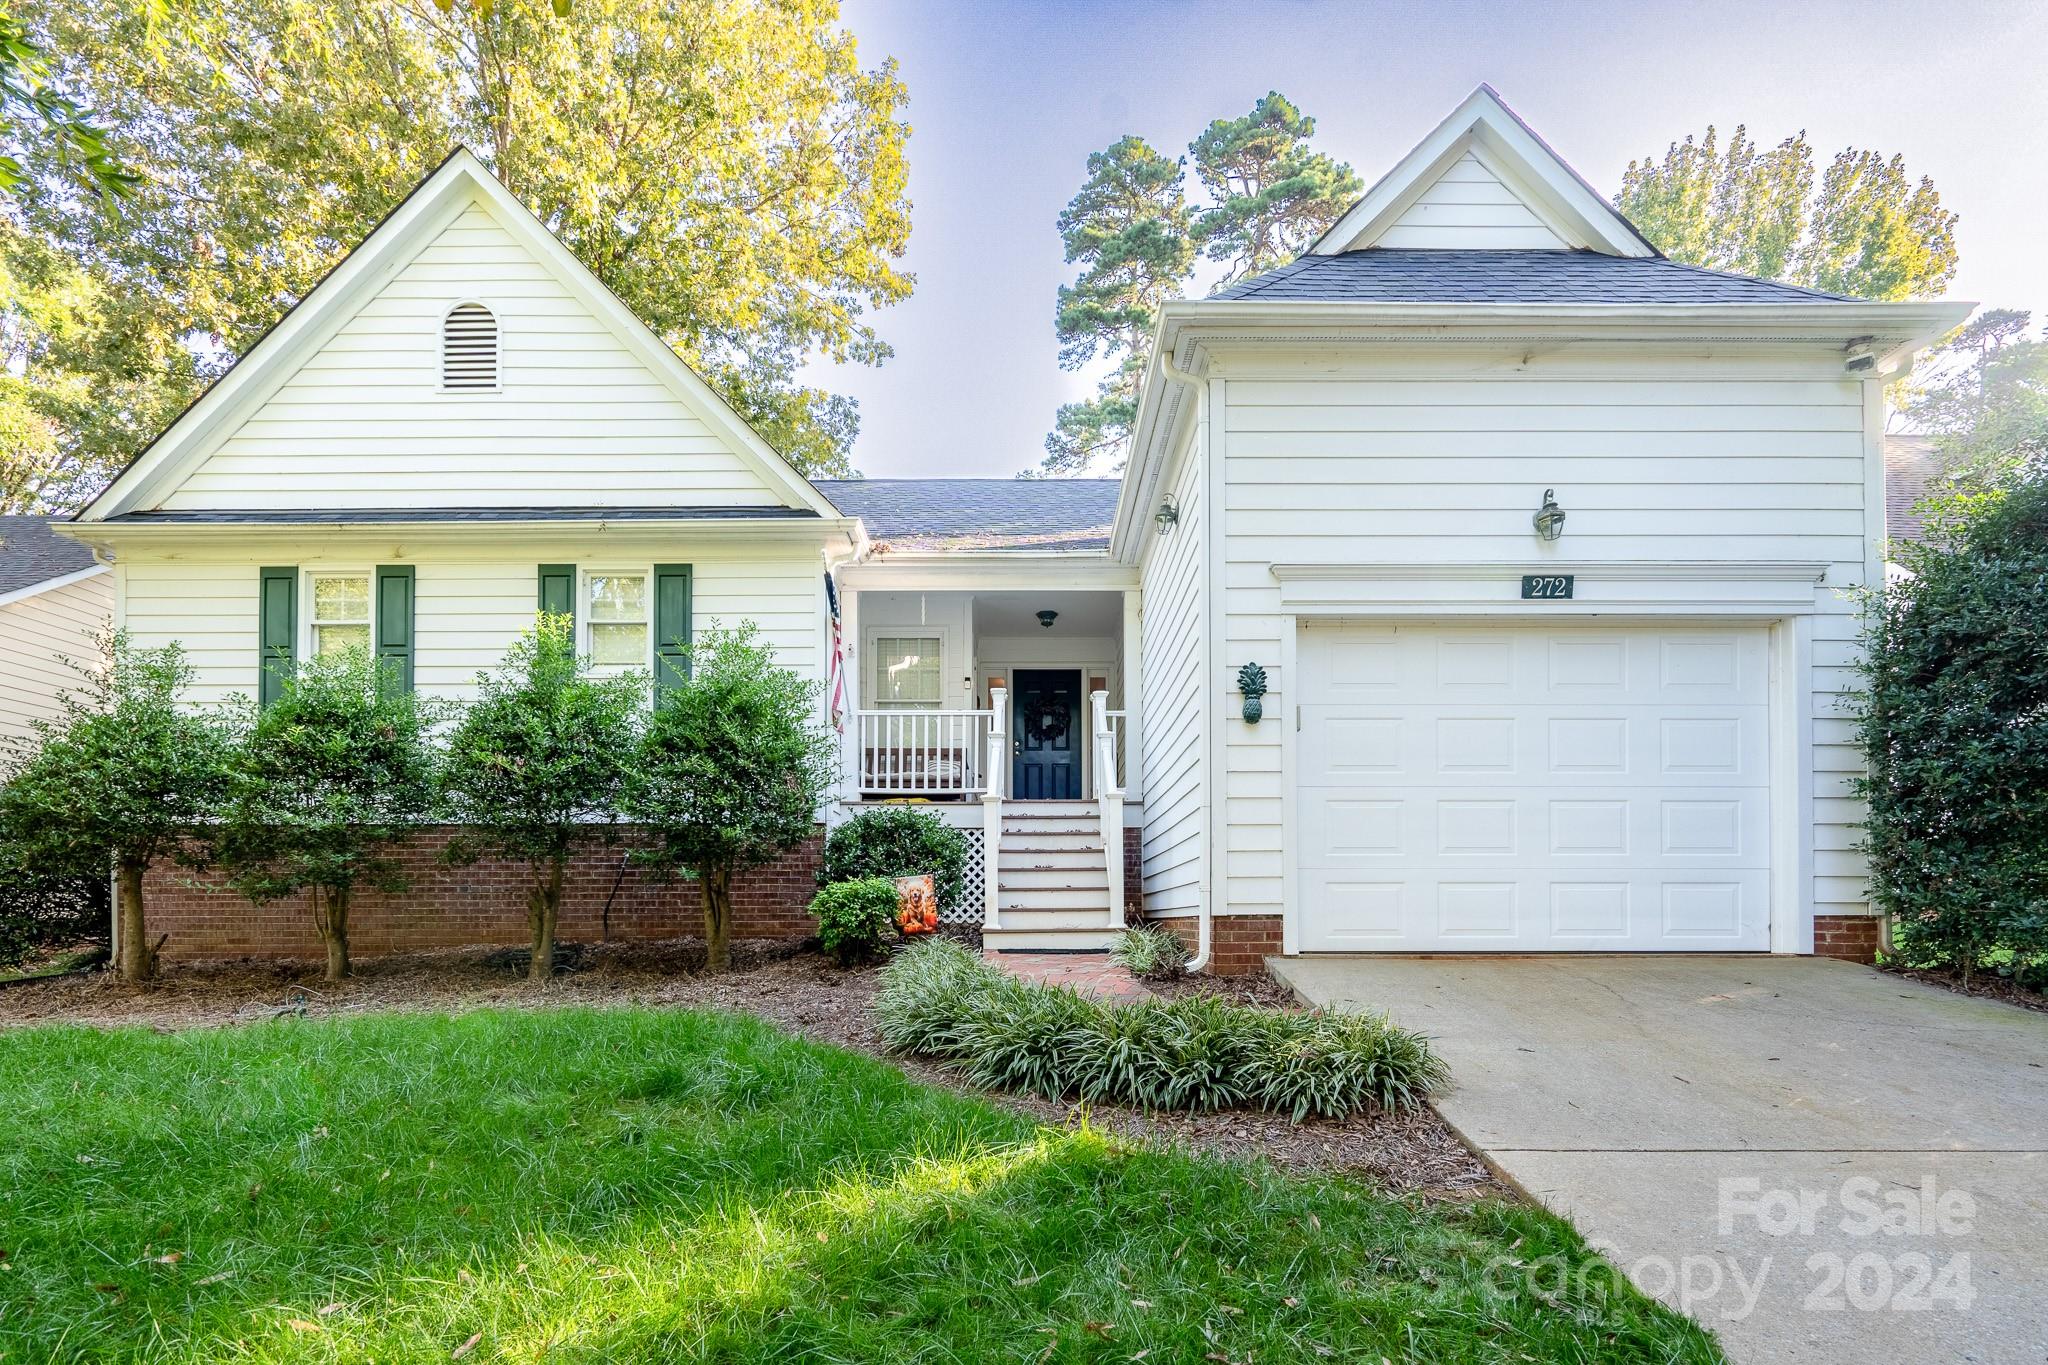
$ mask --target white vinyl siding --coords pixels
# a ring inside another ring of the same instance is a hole
[[[765,506],[784,501],[553,275],[480,205],[473,205],[426,247],[238,427],[162,505],[174,509],[688,505]],[[488,298],[499,327],[498,392],[442,391],[442,322],[456,302]]]
[[[151,559],[136,551],[122,563],[126,624],[139,644],[153,646],[183,640],[197,677],[189,699],[204,705],[234,694],[254,695],[257,679],[258,566],[295,563],[308,570],[356,568],[368,558],[415,565],[415,685],[421,694],[462,699],[473,695],[477,672],[498,665],[508,645],[533,623],[536,612],[536,565],[544,561],[620,567],[676,562],[693,565],[693,615],[696,631],[753,621],[782,664],[808,677],[821,676],[821,587],[819,545],[799,542],[752,546],[692,544],[686,536],[586,544],[559,541],[523,554],[509,544],[491,549],[412,546],[405,561],[393,560],[391,541],[330,536],[314,543],[254,545],[238,560]]]
[[[1386,353],[1340,377],[1327,376],[1328,356],[1305,357],[1299,367],[1262,359],[1259,373],[1225,383],[1226,672],[1254,660],[1269,670],[1268,717],[1286,716],[1295,701],[1279,668],[1285,620],[1271,564],[1391,562],[1544,566],[1545,561],[1777,561],[1827,564],[1826,582],[1814,589],[1812,693],[1814,782],[1812,899],[1818,915],[1864,913],[1866,893],[1848,781],[1859,768],[1846,701],[1855,689],[1856,607],[1845,591],[1863,583],[1867,565],[1864,391],[1832,358],[1759,348],[1709,348],[1662,361],[1628,348],[1578,342],[1560,349],[1450,348]],[[1230,913],[1279,914],[1287,900],[1280,781],[1281,726],[1228,726],[1226,899]],[[1570,518],[1559,543],[1539,546],[1529,522],[1548,487]]]
[[[114,597],[113,574],[101,573],[0,606],[0,745],[30,737],[30,720],[54,720],[60,715],[59,696],[79,688],[85,680],[63,660],[89,664],[95,657],[95,636],[110,623]]]
[[[1571,245],[1562,239],[1478,158],[1468,151],[1444,171],[1371,245],[1386,248],[1491,249],[1566,249]]]
[[[1206,457],[1198,431],[1191,434],[1177,470],[1163,485],[1180,509],[1180,521],[1163,537],[1145,516],[1147,540],[1141,563],[1143,668],[1142,789],[1146,800],[1142,841],[1144,903],[1148,914],[1189,912],[1200,907],[1204,792],[1203,731],[1204,539],[1207,513],[1202,492]]]

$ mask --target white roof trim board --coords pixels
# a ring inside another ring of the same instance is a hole
[[[1483,83],[1310,247],[1307,254],[1330,255],[1372,247],[1456,163],[1469,154],[1513,192],[1560,240],[1563,247],[1630,257],[1656,257],[1661,254],[1511,110],[1491,87]]]
[[[136,459],[75,520],[94,523],[122,513],[156,508],[198,467],[219,440],[232,433],[369,299],[472,203],[482,202],[503,228],[551,269],[566,288],[748,464],[789,505],[837,520],[840,514],[514,197],[471,152],[458,149]]]
[[[111,566],[104,564],[96,564],[91,566],[9,591],[0,593],[0,607],[4,607],[111,572]]]

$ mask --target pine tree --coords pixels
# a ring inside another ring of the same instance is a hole
[[[1194,218],[1194,237],[1208,259],[1227,263],[1224,284],[1285,264],[1342,216],[1362,192],[1362,182],[1348,165],[1307,147],[1316,123],[1276,90],[1261,98],[1249,113],[1237,119],[1213,121],[1190,145],[1189,152],[1197,175],[1212,203]]]
[[[1061,407],[1039,473],[1047,475],[1078,474],[1100,463],[1122,467],[1158,305],[1178,295],[1194,263],[1182,164],[1157,152],[1139,137],[1127,136],[1088,158],[1088,178],[1057,219],[1068,262],[1082,267],[1073,283],[1059,289],[1055,320],[1062,367],[1074,371],[1102,356],[1117,363],[1113,372],[1101,382],[1096,398]]]

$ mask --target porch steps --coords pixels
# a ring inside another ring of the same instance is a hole
[[[998,928],[983,930],[984,947],[994,951],[1056,951],[1101,952],[1114,940],[1104,840],[1097,803],[1006,801],[1000,841],[989,872],[996,877]]]

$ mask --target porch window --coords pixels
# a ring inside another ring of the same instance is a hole
[[[594,665],[645,667],[649,661],[649,602],[647,575],[598,573],[587,578],[586,617],[589,623],[589,652]]]
[[[318,573],[311,575],[312,616],[311,621],[312,653],[317,656],[331,655],[353,648],[367,649],[371,642],[371,575],[366,572]]]
[[[885,709],[936,709],[942,702],[942,639],[936,636],[877,637],[873,643],[875,673],[872,700],[875,707]]]

